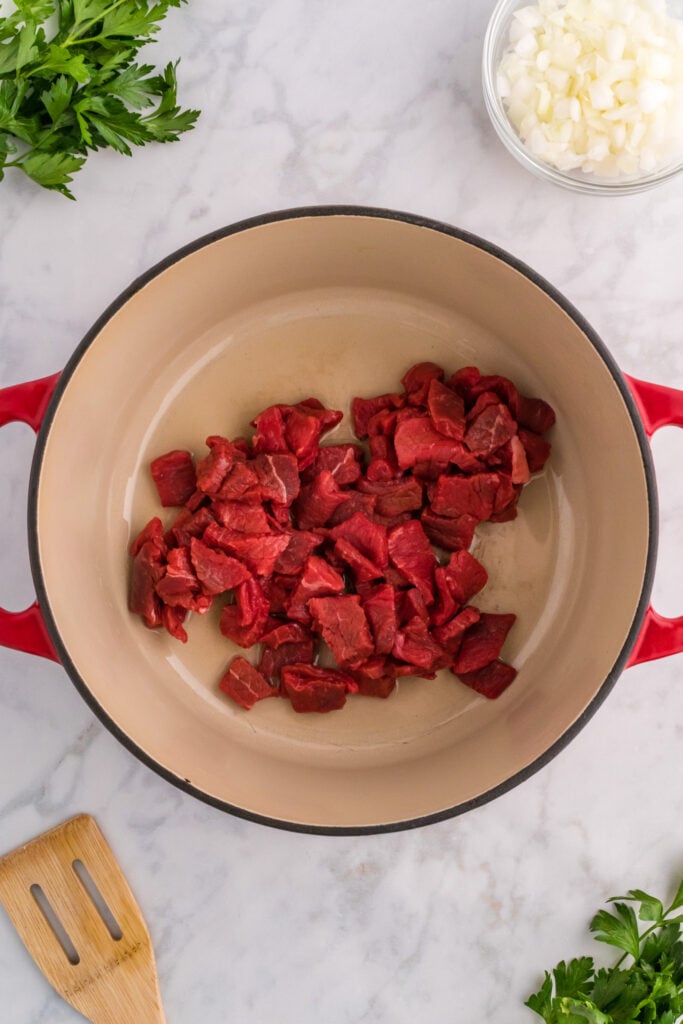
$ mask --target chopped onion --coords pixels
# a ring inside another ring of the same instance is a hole
[[[607,177],[647,175],[683,159],[683,22],[668,15],[665,0],[541,0],[516,11],[510,24],[509,44],[498,69],[497,88],[511,122],[534,156],[565,171],[576,170]]]

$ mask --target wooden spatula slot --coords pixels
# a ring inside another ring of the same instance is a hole
[[[150,936],[137,903],[103,835],[93,819],[82,814],[0,859],[0,900],[28,950],[55,990],[87,1019],[96,1024],[165,1024]]]
[[[70,964],[76,967],[80,962],[80,958],[75,947],[62,923],[40,885],[34,883],[30,888],[31,894],[61,947]]]
[[[117,942],[121,940],[123,936],[121,929],[114,915],[105,900],[87,867],[80,859],[75,859],[72,865],[75,873],[99,914],[112,939]]]

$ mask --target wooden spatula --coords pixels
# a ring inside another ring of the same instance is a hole
[[[0,859],[0,899],[30,954],[58,994],[94,1024],[165,1024],[152,945],[142,914],[111,850],[92,816],[82,815],[68,821]]]

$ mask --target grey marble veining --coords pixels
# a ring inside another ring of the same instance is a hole
[[[9,651],[0,651],[0,850],[5,850],[81,810],[96,814],[144,907],[156,945],[169,1024],[277,1021],[281,1024],[521,1023],[535,1019],[521,1004],[546,966],[591,947],[585,924],[604,897],[633,885],[664,889],[683,871],[682,656],[626,671],[603,707],[562,754],[525,784],[478,811],[422,830],[378,837],[324,838],[280,832],[223,815],[180,793],[138,763],[95,719],[59,667]],[[636,376],[683,386],[683,178],[644,195],[617,199],[582,198],[531,178],[500,146],[486,120],[479,82],[480,49],[491,0],[344,0],[194,0],[171,15],[150,55],[159,60],[180,55],[181,100],[205,111],[197,129],[176,146],[140,150],[132,161],[107,152],[93,157],[76,181],[78,204],[41,192],[11,173],[0,187],[0,384],[5,385],[58,370],[98,314],[136,275],[179,246],[210,230],[266,210],[313,203],[358,203],[407,209],[457,224],[505,247],[543,273],[577,305],[607,342],[622,367]],[[14,426],[0,432],[2,551],[0,603],[17,609],[32,595],[24,535],[25,494],[32,443],[28,429]],[[0,987],[6,1024],[67,1024],[77,1018],[42,981],[4,916],[0,913]],[[662,496],[662,546],[654,598],[669,615],[683,611],[680,577],[683,503],[680,436],[669,430],[654,443]]]

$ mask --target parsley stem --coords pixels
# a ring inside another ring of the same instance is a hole
[[[70,35],[62,45],[65,47],[76,44],[80,45],[82,43],[96,41],[101,37],[99,36],[82,38],[82,33],[87,31],[94,25],[104,20],[104,18],[114,10],[128,0],[116,0],[97,15],[98,16],[83,24],[75,34]]]

